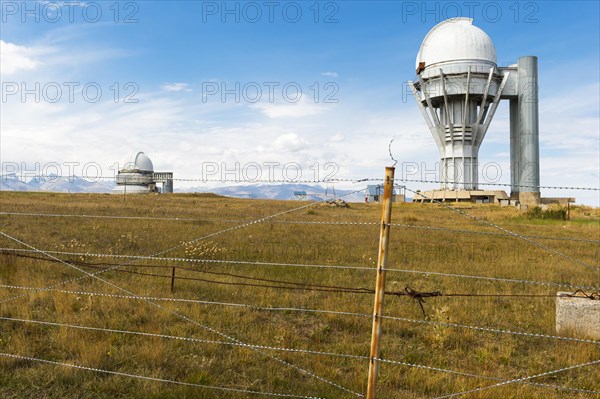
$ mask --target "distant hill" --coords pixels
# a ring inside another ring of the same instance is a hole
[[[250,184],[219,187],[207,187],[175,188],[175,193],[214,193],[219,195],[238,198],[291,200],[301,198],[294,193],[299,192],[306,192],[305,200],[318,200],[331,197],[341,197],[348,202],[362,202],[364,198],[364,191],[343,190],[327,188],[320,185],[298,184]],[[34,178],[26,182],[14,174],[0,175],[0,191],[39,191],[73,193],[109,193],[116,184],[112,181],[103,180],[95,182],[76,176],[68,177],[50,176],[43,178]]]
[[[113,181],[100,180],[102,181],[92,181],[76,176],[69,176],[71,177],[51,175],[47,177],[36,177],[29,180],[25,181],[15,174],[0,175],[0,190],[5,191],[41,191],[71,193],[109,193],[115,185]]]
[[[364,201],[364,190],[356,192],[353,190],[341,190],[337,189],[334,191],[331,187],[327,188],[320,185],[298,184],[267,184],[243,185],[220,187],[197,187],[176,189],[175,192],[210,192],[221,195],[238,198],[287,200],[299,199],[300,197],[295,195],[296,192],[306,192],[305,200],[319,200],[330,197],[342,197],[348,202],[360,202]]]

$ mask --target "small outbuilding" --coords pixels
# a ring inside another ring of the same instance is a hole
[[[163,192],[173,193],[173,172],[154,172],[153,164],[149,157],[142,151],[133,152],[124,157],[119,164],[119,170],[116,179],[116,185],[111,192],[114,194],[144,194],[162,192],[157,186],[157,181],[163,184]]]
[[[502,201],[507,201],[510,199],[506,192],[501,190],[497,190],[493,191],[489,190],[431,190],[433,191],[417,192],[413,198],[413,202],[468,202],[482,204],[490,203],[491,204],[502,204]]]
[[[381,185],[368,185],[366,190],[365,197],[365,202],[369,203],[374,202],[378,203],[383,199],[384,185],[380,184]],[[405,202],[405,186],[395,186],[393,190],[392,198],[392,202]]]

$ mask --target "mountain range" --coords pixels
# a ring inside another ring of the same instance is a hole
[[[363,202],[365,194],[363,190],[358,191],[336,189],[332,186],[324,187],[320,185],[300,184],[286,183],[288,184],[249,184],[218,187],[207,187],[175,188],[175,192],[186,193],[203,192],[209,192],[225,196],[239,198],[290,200],[296,199],[319,200],[336,197],[340,197],[349,202]],[[92,181],[76,176],[61,176],[35,177],[29,180],[22,179],[16,174],[0,175],[0,191],[38,191],[72,193],[110,193],[115,184],[113,181]]]
[[[14,174],[0,175],[0,191],[41,191],[71,193],[110,193],[115,183],[111,181],[92,181],[76,176],[60,176],[52,175],[45,177],[34,177],[29,180],[25,180]]]

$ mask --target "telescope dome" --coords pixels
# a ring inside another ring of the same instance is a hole
[[[484,31],[472,24],[473,20],[470,18],[464,18],[452,18],[439,23],[430,30],[423,41],[416,59],[416,67],[417,73],[424,69],[431,67],[439,67],[443,65],[456,62],[461,63],[491,65],[496,66],[496,51],[491,39]]]
[[[120,172],[153,172],[153,166],[152,162],[149,157],[140,151],[141,152],[133,152],[124,157],[119,164]]]

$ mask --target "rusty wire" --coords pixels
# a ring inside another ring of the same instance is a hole
[[[590,294],[586,293],[580,289],[577,289],[576,291],[570,294],[560,294],[559,297],[583,298],[586,298],[592,300],[600,300],[600,292],[594,292],[590,293]]]
[[[210,305],[251,309],[252,310],[272,312],[276,311],[287,312],[301,312],[372,318],[372,314],[360,313],[338,310],[313,309],[307,308],[265,306],[254,305],[243,303],[237,303],[183,298],[167,297],[133,296],[127,295],[106,293],[83,291],[79,290],[75,291],[59,289],[46,289],[47,292],[53,292],[62,294],[83,296],[83,295],[118,299],[137,300],[150,300],[164,302],[173,302],[204,305]],[[515,331],[490,327],[468,325],[432,320],[420,320],[402,317],[392,316],[380,316],[384,319],[411,323],[431,325],[437,325],[449,327],[466,329],[497,334],[508,334],[529,337],[551,339],[572,342],[594,344],[599,345],[600,341],[585,339],[544,334],[531,332]],[[37,287],[0,284],[0,288],[31,291],[40,291],[41,289]]]
[[[55,255],[63,255],[71,257],[88,257],[122,259],[128,259],[131,261],[122,266],[133,265],[133,260],[145,260],[165,262],[181,262],[199,264],[234,264],[238,265],[296,267],[307,268],[314,268],[337,269],[367,271],[372,271],[377,270],[371,267],[343,265],[307,264],[272,262],[248,261],[229,259],[230,260],[218,259],[196,258],[164,257],[135,255],[129,255],[107,254],[76,252],[54,251],[46,250],[44,253]],[[554,287],[560,287],[595,291],[600,288],[596,286],[586,286],[567,283],[536,281],[498,277],[456,274],[412,269],[405,269],[387,268],[384,270],[393,272],[422,274],[426,276],[433,276],[461,278],[520,284]],[[39,251],[25,249],[7,248],[0,248],[0,254],[5,254],[9,255],[17,253],[39,253]],[[183,269],[188,269],[177,265],[176,267]]]
[[[332,285],[314,284],[294,281],[262,278],[225,272],[219,272],[175,266],[129,264],[128,267],[152,268],[165,269],[179,269],[191,272],[243,280],[247,281],[227,281],[196,277],[182,276],[173,277],[173,275],[149,273],[133,270],[111,268],[112,264],[106,263],[95,263],[79,261],[70,262],[79,266],[109,271],[113,271],[149,277],[195,281],[209,284],[283,290],[323,292],[345,294],[374,294],[375,290],[369,288]],[[574,297],[580,294],[590,299],[599,299],[600,295],[595,292],[588,294],[579,289],[571,294],[543,294],[521,293],[512,294],[494,293],[490,294],[484,293],[444,293],[440,290],[432,291],[419,291],[407,286],[401,291],[389,291],[384,294],[399,297],[406,297],[414,300],[419,306],[425,320],[429,320],[424,307],[426,298],[441,297],[456,297],[527,298],[552,298],[568,296]],[[58,260],[38,257],[34,255],[20,254],[16,256],[51,262],[58,262]]]

